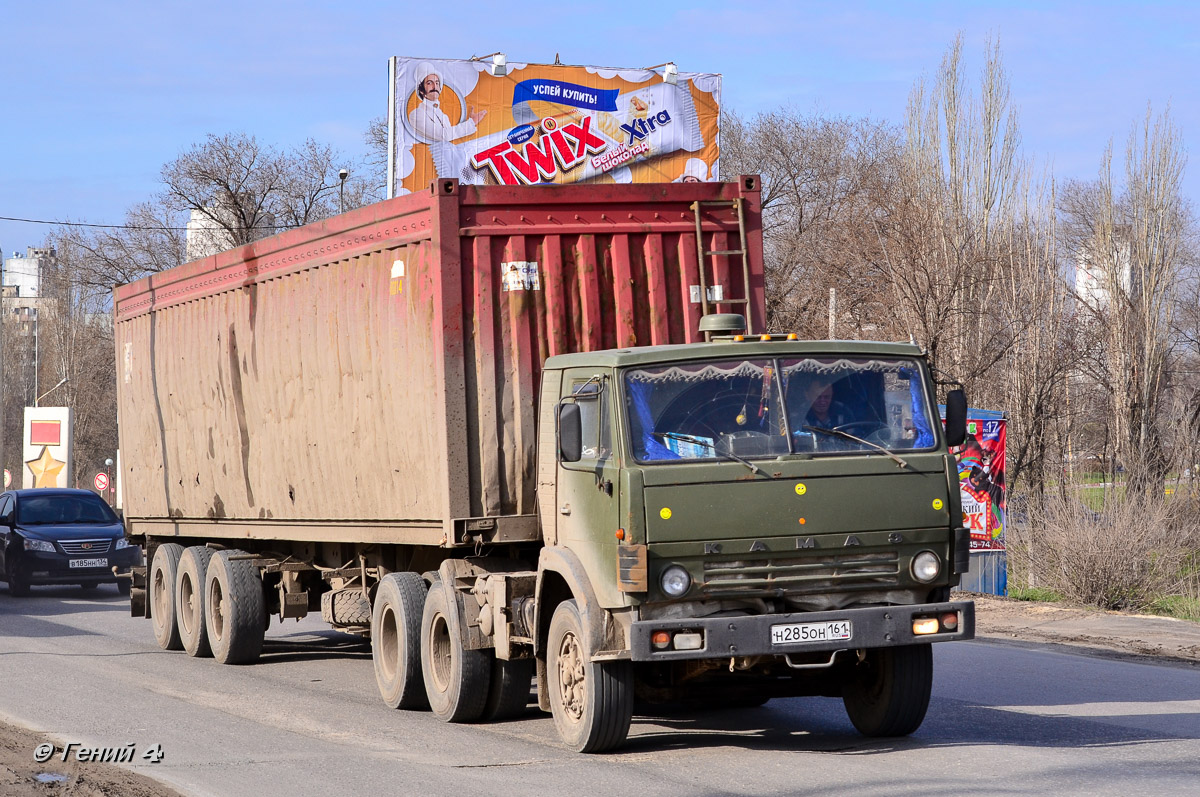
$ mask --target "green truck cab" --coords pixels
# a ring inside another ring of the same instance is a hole
[[[567,744],[583,751],[610,748],[624,740],[634,695],[641,700],[693,700],[755,704],[776,696],[841,695],[852,723],[865,735],[890,736],[912,733],[924,719],[932,680],[931,643],[974,637],[974,603],[949,599],[968,563],[969,540],[961,521],[957,468],[946,444],[958,431],[943,430],[924,352],[914,345],[841,341],[799,341],[793,336],[736,336],[702,343],[552,356],[544,366],[541,418],[555,417],[555,445],[539,449],[540,491],[553,490],[554,527],[543,510],[544,547],[539,570],[539,687]],[[547,600],[563,573],[576,601]],[[949,428],[960,424],[964,397],[951,395]]]

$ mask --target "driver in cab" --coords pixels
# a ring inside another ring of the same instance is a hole
[[[850,418],[846,408],[842,403],[834,400],[834,390],[833,383],[827,380],[815,379],[806,386],[804,393],[804,398],[808,408],[803,421],[803,425],[826,429],[832,429],[850,422]]]

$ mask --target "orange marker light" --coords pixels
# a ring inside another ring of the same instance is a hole
[[[760,335],[759,341],[770,341],[771,339],[771,335],[769,334],[765,334]]]
[[[805,525],[806,523],[806,519],[802,517],[800,518],[799,519],[799,524],[801,525]]]
[[[657,631],[652,634],[651,640],[653,647],[660,649],[665,649],[670,645],[671,639],[670,633],[663,631]]]
[[[795,333],[789,333],[787,336],[787,340],[791,341],[798,340],[799,336]]]
[[[735,335],[732,339],[736,342],[743,342],[745,338],[744,337],[743,335]]]
[[[623,541],[625,538],[625,529],[618,528],[615,533],[616,539],[619,541]]]

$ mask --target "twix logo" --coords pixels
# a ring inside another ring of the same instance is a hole
[[[473,156],[470,164],[478,170],[486,166],[502,185],[530,185],[551,180],[559,171],[569,171],[585,161],[589,155],[603,152],[608,142],[591,131],[592,117],[586,115],[581,122],[561,125],[552,117],[543,118],[540,123],[541,135],[536,143],[532,141],[525,143],[522,152],[517,151],[511,142],[506,140]]]

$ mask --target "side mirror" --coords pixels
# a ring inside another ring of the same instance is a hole
[[[582,425],[580,409],[574,402],[559,404],[557,411],[559,462],[578,462],[582,456]]]
[[[965,442],[966,434],[967,399],[962,389],[956,389],[948,392],[946,398],[945,429],[948,446],[952,447],[961,445]]]

